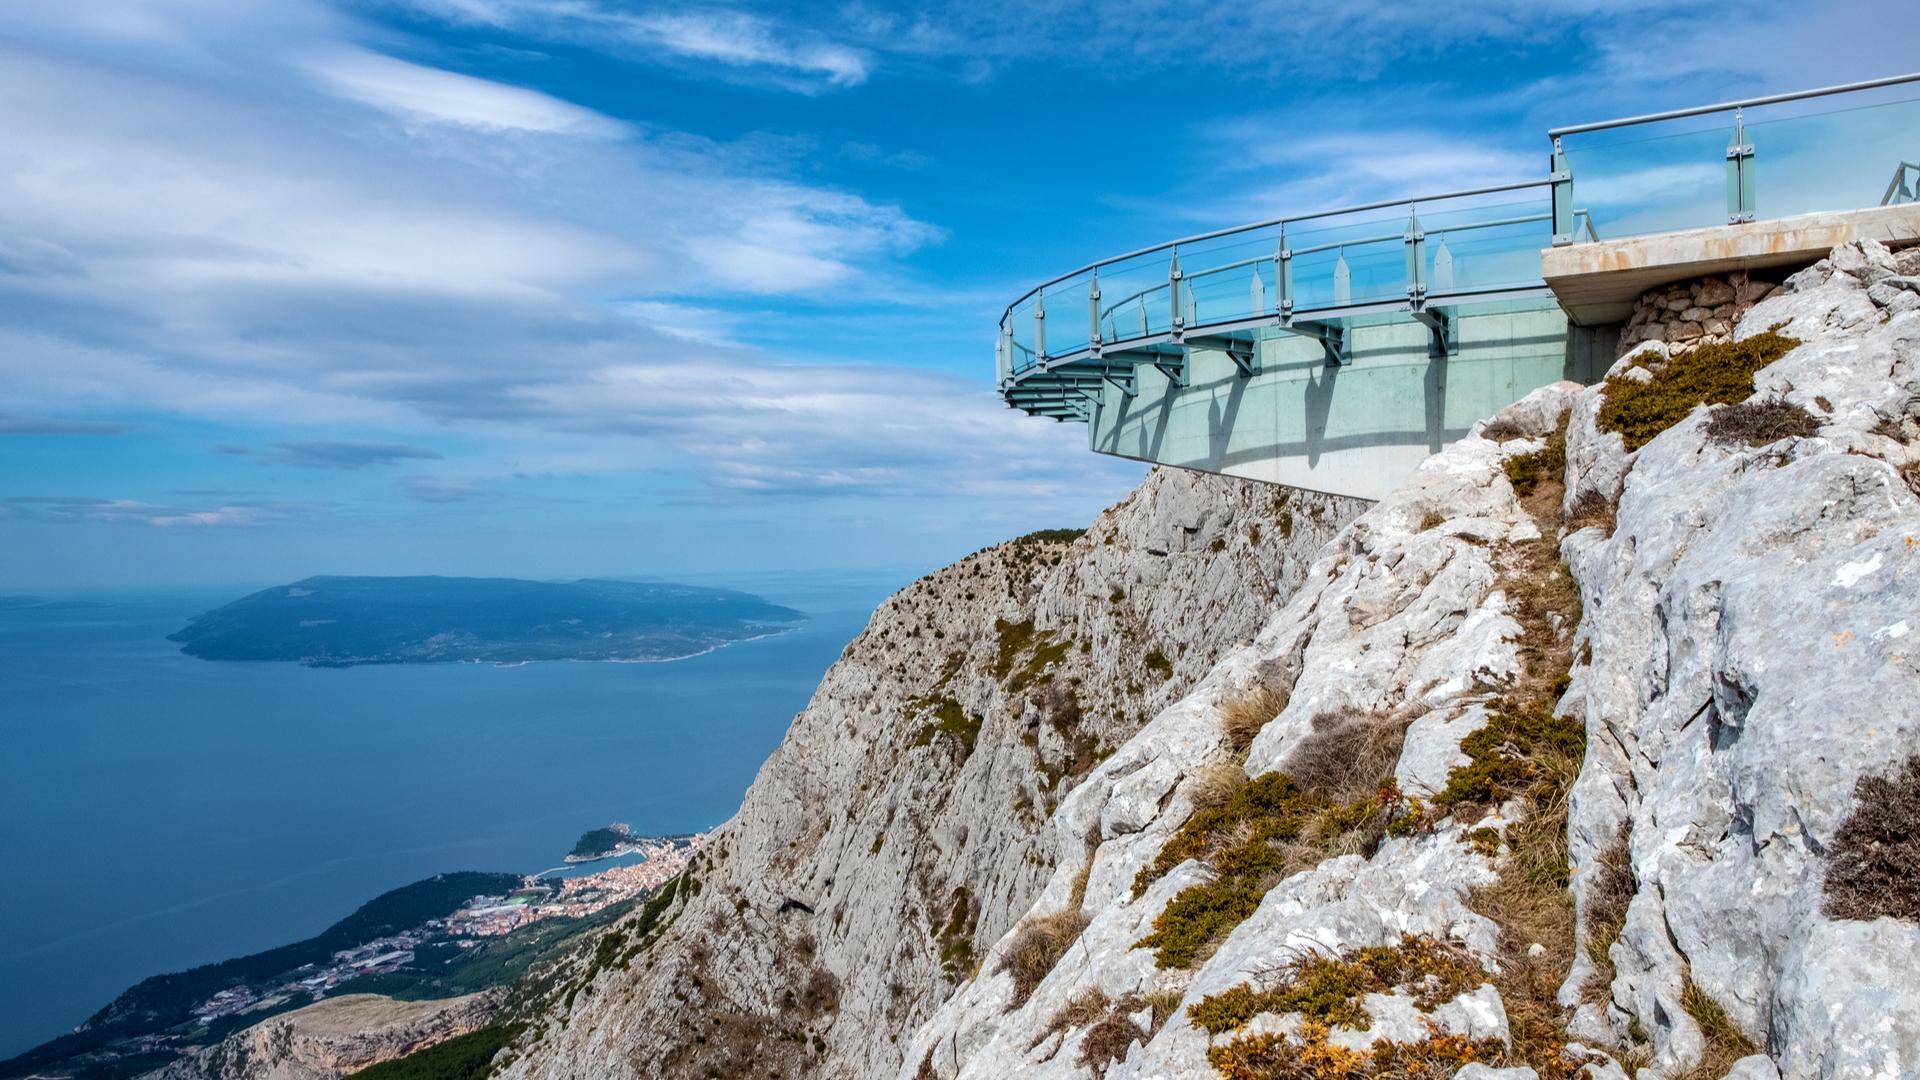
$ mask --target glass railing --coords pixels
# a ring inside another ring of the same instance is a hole
[[[1094,264],[1041,285],[1005,311],[998,345],[1002,379],[1096,355],[1251,325],[1314,318],[1331,318],[1387,304],[1402,310],[1481,292],[1540,286],[1537,253],[1552,240],[1549,183],[1541,180],[1278,219],[1175,241]]]
[[[1920,75],[1914,75],[1553,130],[1556,212],[1562,216],[1556,242],[1576,243],[1588,237],[1568,225],[1575,204],[1591,212],[1591,227],[1606,239],[1835,211],[1853,210],[1912,200],[1920,162]]]
[[[1376,311],[1414,312],[1425,306],[1541,287],[1539,251],[1548,246],[1915,201],[1920,192],[1920,74],[1556,129],[1548,179],[1276,219],[1170,242],[1083,267],[1031,291],[1004,312],[995,352],[1002,386],[1034,370],[1123,353],[1259,325],[1289,326],[1294,320],[1332,321]]]

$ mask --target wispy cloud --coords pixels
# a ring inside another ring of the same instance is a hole
[[[569,0],[402,0],[407,6],[454,20],[514,30],[539,39],[587,43],[632,58],[696,65],[707,74],[753,78],[808,94],[858,85],[870,77],[870,52],[761,14],[735,8],[700,8],[669,12],[624,12],[607,5]]]
[[[0,517],[20,517],[52,521],[145,525],[159,527],[194,527],[258,525],[286,518],[289,509],[286,505],[264,504],[226,504],[196,507],[160,505],[136,500],[73,496],[19,496],[0,501]]]
[[[397,444],[338,441],[275,442],[269,457],[276,462],[307,468],[345,470],[358,470],[391,465],[413,460],[438,460],[443,456],[432,450]]]
[[[0,414],[0,435],[116,435],[128,431],[132,425],[120,422],[61,419]]]
[[[307,60],[306,67],[329,91],[402,117],[492,130],[616,137],[628,132],[627,126],[603,115],[540,92],[404,61],[360,48],[337,48],[324,51]]]

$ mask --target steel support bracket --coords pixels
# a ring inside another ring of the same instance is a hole
[[[1242,377],[1250,377],[1260,373],[1256,342],[1228,336],[1204,336],[1186,339],[1187,349],[1202,348],[1217,350],[1227,355],[1235,365],[1238,375]]]
[[[1434,359],[1444,358],[1458,351],[1457,331],[1453,322],[1443,311],[1415,308],[1411,313],[1413,318],[1425,325],[1429,331],[1429,358]]]
[[[1322,344],[1327,366],[1341,366],[1351,362],[1351,354],[1343,327],[1336,324],[1313,321],[1303,321],[1283,326],[1288,332],[1316,339]]]
[[[1187,356],[1183,353],[1177,356],[1169,356],[1157,353],[1151,363],[1166,377],[1170,385],[1177,388],[1184,388],[1188,385],[1187,374]]]

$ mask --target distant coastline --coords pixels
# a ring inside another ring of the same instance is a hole
[[[323,669],[372,664],[475,662],[507,666],[554,660],[652,664],[693,658],[737,642],[767,637],[794,629],[807,617],[803,613],[740,591],[665,583],[594,580],[559,582],[443,577],[315,577],[254,593],[192,618],[186,627],[168,636],[189,655],[208,660],[280,660]]]

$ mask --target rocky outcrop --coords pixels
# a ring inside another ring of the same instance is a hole
[[[514,1047],[505,1075],[535,1077],[882,1076],[899,1067],[908,1038],[978,965],[980,954],[1026,911],[1068,851],[1043,826],[1104,759],[1262,625],[1305,577],[1309,557],[1366,504],[1201,474],[1160,470],[1077,539],[1042,534],[996,546],[926,577],[889,599],[829,672],[749,791],[738,815],[714,834],[669,906],[614,927],[609,945],[567,973],[552,1016]],[[1134,800],[1113,806],[1112,829],[1160,812],[1145,786]]]
[[[498,994],[487,993],[442,1000],[409,1002],[371,994],[351,994],[328,999],[274,1017],[232,1035],[218,1044],[194,1052],[150,1076],[146,1080],[329,1080],[484,1027],[499,1010]]]
[[[1841,249],[1755,304],[1728,337],[1747,339],[1776,326],[1799,343],[1756,376],[1754,398],[1806,411],[1811,432],[1755,441],[1709,436],[1710,409],[1697,408],[1633,451],[1598,422],[1607,387],[1548,386],[1425,463],[1405,487],[1342,529],[1250,645],[1233,650],[1064,798],[1048,825],[1053,875],[1021,921],[908,1044],[900,1080],[1008,1077],[1202,1078],[1237,1062],[1247,1076],[1322,1075],[1363,1068],[1357,1048],[1478,1080],[1546,1076],[1900,1077],[1920,1072],[1920,927],[1906,917],[1830,916],[1828,868],[1862,778],[1895,775],[1920,735],[1920,425],[1920,260],[1868,244]],[[1302,814],[1277,796],[1223,803],[1221,792],[1276,771],[1310,786],[1307,747],[1330,718],[1361,713],[1405,732],[1378,799]],[[1022,985],[1022,950],[1039,924],[1086,927]],[[1203,947],[1176,955],[1141,942],[1196,924],[1215,928]],[[1619,378],[1646,381],[1672,350],[1650,343],[1615,366]],[[1242,751],[1229,720],[1254,699],[1271,717]],[[1243,912],[1221,883],[1258,881],[1257,904]],[[1247,876],[1248,851],[1268,858],[1266,877]],[[1272,835],[1272,852],[1223,846]]]

